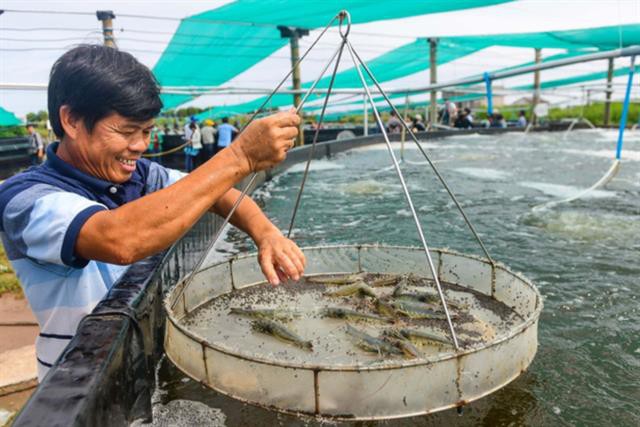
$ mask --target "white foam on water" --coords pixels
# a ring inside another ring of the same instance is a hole
[[[348,151],[355,152],[384,151],[388,151],[387,145],[383,142],[374,144],[360,147],[356,147]],[[422,148],[426,150],[431,150],[444,148],[448,148],[448,146],[444,144],[437,144],[429,142],[420,141]],[[415,143],[411,140],[405,141],[404,146],[404,151],[417,151],[418,149]],[[395,154],[399,159],[400,155],[400,151],[402,144],[401,142],[391,142],[392,150],[393,148]]]
[[[521,186],[538,190],[548,195],[560,198],[567,198],[575,195],[585,190],[587,187],[582,188],[574,186],[555,184],[540,182],[520,182],[516,184]],[[608,198],[617,196],[617,192],[602,190],[594,190],[584,195],[584,198]]]
[[[314,160],[311,162],[309,170],[312,171],[320,171],[329,170],[344,169],[345,166],[334,161],[323,159],[318,160]],[[304,172],[306,166],[306,162],[302,162],[293,165],[283,173],[299,173]]]
[[[608,213],[606,214],[598,214],[574,210],[569,211],[551,211],[540,214],[534,221],[534,225],[554,233],[566,235],[576,239],[592,241],[606,239],[614,239],[620,241],[634,240],[636,236],[640,235],[640,224],[635,217]]]
[[[509,177],[511,175],[507,172],[488,168],[479,168],[468,167],[464,168],[459,168],[453,169],[458,172],[472,177],[477,178],[488,180],[503,180]]]
[[[567,149],[562,149],[561,152],[572,154],[583,155],[597,157],[607,158],[613,160],[615,156],[615,150],[589,150]],[[632,161],[640,161],[640,151],[624,149],[624,145],[621,155],[623,161],[629,160]]]
[[[156,403],[153,407],[153,421],[150,423],[144,423],[137,420],[130,425],[133,427],[162,427],[201,426],[222,427],[226,426],[226,415],[219,409],[210,407],[200,402],[182,399],[169,401],[166,405]]]
[[[378,195],[383,194],[391,190],[389,185],[388,185],[372,179],[367,179],[365,180],[360,180],[341,185],[340,187],[340,191],[346,194],[365,195]]]

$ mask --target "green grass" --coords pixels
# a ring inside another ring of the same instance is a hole
[[[17,295],[22,295],[22,290],[18,279],[11,267],[4,250],[4,246],[0,245],[0,295],[7,293],[11,293]]]

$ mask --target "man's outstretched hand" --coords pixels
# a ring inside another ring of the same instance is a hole
[[[259,251],[258,258],[263,274],[272,285],[277,285],[288,279],[297,280],[303,275],[306,264],[305,256],[295,243],[281,234],[280,231],[274,231],[261,237],[256,243]]]

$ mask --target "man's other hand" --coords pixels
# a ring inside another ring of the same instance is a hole
[[[256,243],[259,251],[258,259],[263,273],[269,282],[273,285],[278,285],[283,281],[288,279],[297,280],[303,275],[306,264],[305,256],[295,243],[281,234],[280,231],[275,231],[261,237]]]

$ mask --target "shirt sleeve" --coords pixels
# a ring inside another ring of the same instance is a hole
[[[2,227],[18,256],[32,259],[39,263],[51,263],[76,268],[82,268],[90,262],[75,255],[75,245],[81,228],[92,215],[107,208],[103,205],[74,193],[63,191],[59,188],[40,183],[15,195],[5,206],[2,217]]]
[[[37,149],[39,150],[43,150],[44,146],[43,140],[41,135],[40,134],[36,132],[35,134]]]
[[[146,190],[147,194],[160,190],[169,186],[186,176],[188,174],[174,169],[166,168],[154,162],[150,162],[149,166],[149,170],[146,183]]]

